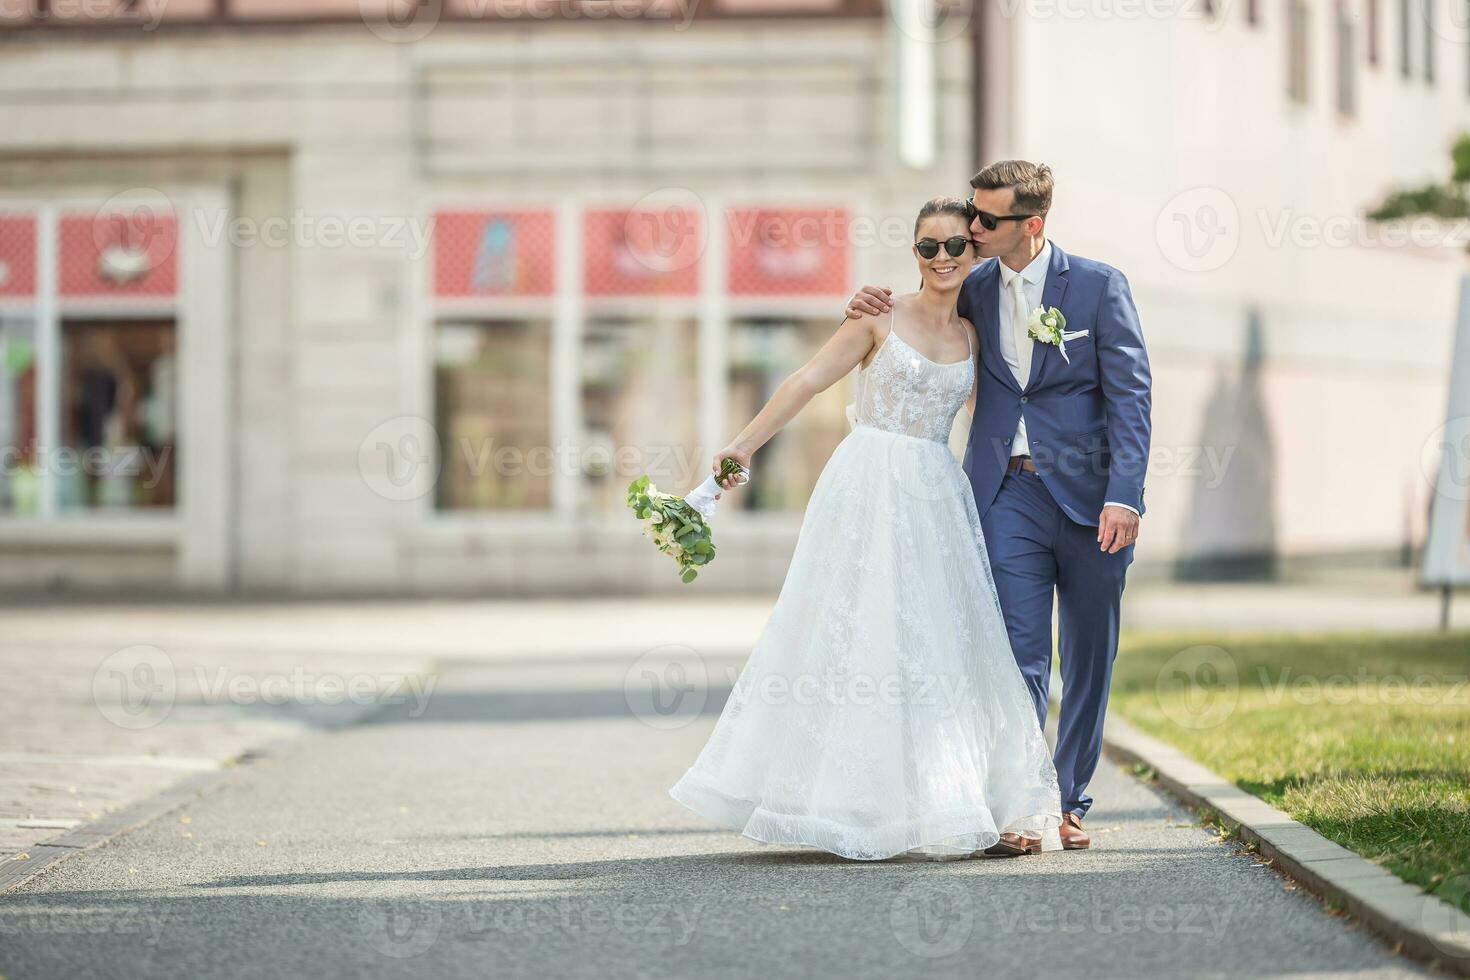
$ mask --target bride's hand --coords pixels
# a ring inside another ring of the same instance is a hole
[[[718,477],[723,460],[727,458],[732,459],[745,469],[749,471],[751,463],[751,452],[732,444],[715,455],[712,464],[712,472]],[[735,475],[718,478],[718,484],[725,489],[730,489],[743,485],[735,481]]]

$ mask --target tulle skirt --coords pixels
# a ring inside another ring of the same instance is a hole
[[[841,442],[821,474],[807,506],[796,549],[778,600],[702,752],[669,794],[695,812],[760,842],[811,846],[864,861],[896,857],[961,857],[993,845],[1004,830],[1034,838],[1060,823],[1060,799],[1054,768],[1032,701],[1010,650],[969,481],[945,444],[859,425]]]

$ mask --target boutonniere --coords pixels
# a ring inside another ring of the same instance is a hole
[[[1028,335],[1036,341],[1057,347],[1065,362],[1070,363],[1065,346],[1066,341],[1088,336],[1091,331],[1066,331],[1066,318],[1057,307],[1046,308],[1037,307],[1031,314],[1028,320]]]

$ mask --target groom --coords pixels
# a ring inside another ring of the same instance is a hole
[[[1124,274],[1100,262],[1067,254],[1044,233],[1054,186],[1047,166],[1013,159],[990,164],[973,177],[971,233],[982,261],[967,275],[957,310],[974,324],[980,341],[975,410],[963,466],[971,483],[1013,652],[1045,728],[1052,647],[1051,625],[1054,596],[1058,608],[1060,669],[1063,685],[1055,758],[1063,815],[1060,835],[1064,849],[1085,849],[1091,842],[1081,823],[1094,800],[1085,792],[1099,760],[1111,670],[1118,646],[1120,602],[1144,507],[1143,484],[1150,443],[1151,376],[1139,320]],[[1028,324],[1037,308],[1058,308],[1066,320],[1061,347],[1028,336]],[[866,286],[849,302],[847,316],[880,315],[890,307],[891,290]],[[1038,844],[1007,833],[991,853],[1015,855],[1040,849]]]

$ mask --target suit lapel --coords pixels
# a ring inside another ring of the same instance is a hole
[[[1041,306],[1045,308],[1056,307],[1061,309],[1067,286],[1066,272],[1070,268],[1066,254],[1052,242],[1052,251],[1048,265],[1047,277],[1045,282]],[[1033,340],[1031,373],[1027,385],[1028,390],[1037,384],[1042,374],[1045,363],[1055,352],[1053,345],[1046,344]]]

